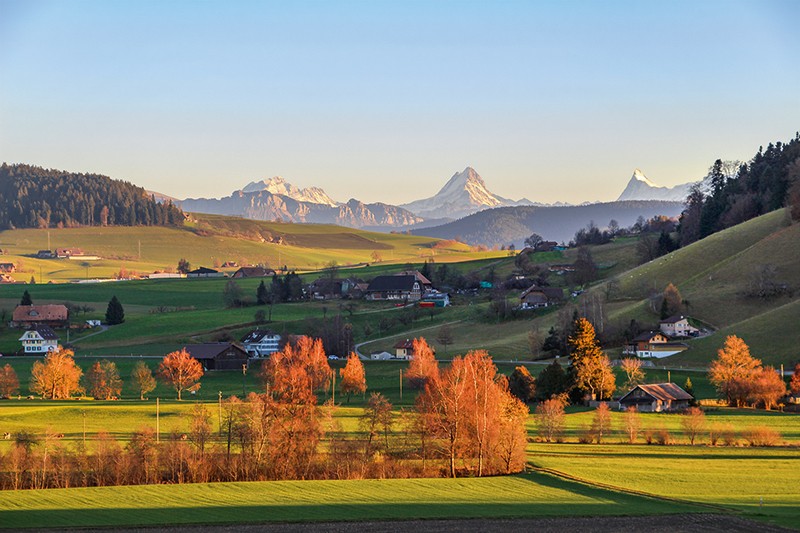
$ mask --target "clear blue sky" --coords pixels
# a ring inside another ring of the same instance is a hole
[[[498,195],[542,201],[611,200],[619,194],[636,166],[662,186],[700,179],[714,159],[747,159],[761,144],[791,138],[800,127],[800,1],[411,2],[342,2],[0,1],[0,160],[78,171],[100,172],[178,197],[226,195],[251,180],[281,175],[300,186],[319,185],[335,198],[399,203],[434,194],[453,173],[472,165]]]

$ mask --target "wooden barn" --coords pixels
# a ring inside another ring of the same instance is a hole
[[[246,351],[236,344],[230,343],[204,343],[200,344],[193,344],[185,346],[184,349],[194,358],[201,362],[205,370],[242,370],[243,365],[247,365],[249,356]]]
[[[688,408],[694,397],[674,383],[661,383],[659,384],[648,384],[638,385],[622,397],[619,401],[620,408],[625,409],[634,406],[641,412],[657,412],[678,411],[683,410]]]

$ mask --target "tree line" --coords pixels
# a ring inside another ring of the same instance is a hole
[[[68,446],[50,431],[43,438],[28,431],[15,432],[9,453],[0,455],[0,486],[7,489],[159,483],[293,479],[350,479],[372,477],[449,476],[506,474],[520,471],[525,464],[527,406],[508,391],[508,384],[485,351],[472,351],[441,371],[424,339],[414,341],[422,356],[413,362],[407,376],[407,385],[420,391],[414,408],[396,413],[386,397],[373,392],[359,420],[360,433],[346,433],[334,415],[337,407],[333,399],[319,406],[319,393],[329,391],[335,395],[335,378],[320,340],[303,336],[263,362],[261,372],[262,392],[221,400],[217,432],[207,406],[197,403],[183,421],[186,432],[174,431],[163,439],[149,426],[135,431],[125,446],[107,434],[99,434],[93,448]],[[180,392],[198,387],[203,368],[183,351],[165,356],[157,374]],[[347,396],[368,392],[363,365],[353,353],[340,373],[339,392]],[[103,386],[114,389],[121,384],[110,363],[100,361],[89,372],[104,374]],[[45,397],[67,398],[70,387],[61,380],[36,389]],[[49,356],[61,358],[58,368],[69,366],[70,352],[63,350]],[[80,372],[73,369],[65,378],[71,384],[80,382]]]
[[[177,226],[182,224],[184,219],[183,212],[170,202],[160,203],[144,189],[127,182],[95,174],[73,173],[21,164],[11,165],[4,163],[0,167],[0,197],[9,199],[0,206],[0,228],[38,228],[117,225],[126,226],[144,225]]]

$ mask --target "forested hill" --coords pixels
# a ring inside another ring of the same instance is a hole
[[[139,225],[158,226],[181,225],[184,219],[182,211],[170,203],[160,204],[142,188],[120,180],[115,180],[103,175],[75,173],[26,165],[10,165],[3,163],[0,167],[0,229],[48,227],[68,227],[102,225],[134,226]]]

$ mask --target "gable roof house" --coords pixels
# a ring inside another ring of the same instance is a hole
[[[11,273],[15,272],[16,268],[16,266],[12,263],[0,263],[0,272],[7,273]]]
[[[661,332],[650,331],[641,333],[623,347],[623,354],[635,355],[638,357],[643,357],[664,358],[689,349],[686,344],[674,342],[670,342],[669,338]]]
[[[324,277],[321,277],[310,283],[307,290],[312,299],[318,300],[337,299],[342,297],[343,289],[343,281],[340,279],[332,279]]]
[[[385,275],[383,276],[378,276],[371,281],[367,287],[366,296],[366,300],[394,300],[417,301],[421,299],[423,292],[421,283],[414,275]]]
[[[67,327],[69,322],[69,312],[66,306],[59,304],[47,304],[45,305],[18,305],[15,309],[12,316],[11,327],[24,328],[29,328],[34,326]]]
[[[619,400],[620,408],[625,409],[634,406],[640,411],[645,412],[653,412],[676,411],[687,409],[694,397],[674,383],[661,383],[659,384],[645,384],[636,386]]]
[[[399,341],[395,345],[395,357],[408,360],[413,359],[414,354],[413,351],[413,342],[409,339]]]
[[[249,357],[247,352],[236,344],[230,343],[203,343],[186,345],[184,348],[191,356],[201,362],[205,370],[242,370],[243,366],[248,364]]]
[[[85,255],[85,253],[82,249],[78,248],[56,248],[56,257],[61,259],[68,258],[75,256],[76,257],[80,257]]]
[[[433,289],[432,283],[427,277],[417,270],[407,270],[394,275],[401,276],[406,276],[410,275],[415,277],[419,281],[422,286],[424,291]]]
[[[686,337],[698,335],[699,330],[689,324],[688,317],[681,315],[674,315],[659,322],[659,327],[662,333],[671,337]]]
[[[260,266],[242,266],[232,276],[232,278],[249,278],[270,277],[276,274],[274,270]]]
[[[256,329],[244,336],[241,340],[242,345],[247,353],[252,357],[265,357],[277,352],[280,350],[280,345],[281,335],[268,330],[262,330]]]
[[[226,273],[205,267],[200,267],[187,273],[186,276],[188,278],[212,278],[225,277]]]
[[[22,344],[24,353],[28,354],[45,353],[58,349],[58,336],[49,326],[38,326],[36,328],[26,331],[19,340]]]
[[[561,303],[563,300],[563,289],[555,287],[541,287],[534,285],[523,291],[520,297],[520,309],[531,309],[547,307]]]

